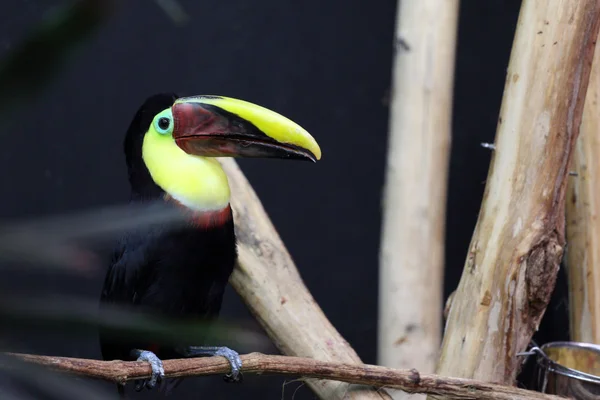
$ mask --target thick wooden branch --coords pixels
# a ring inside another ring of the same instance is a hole
[[[567,258],[569,289],[570,332],[572,340],[600,344],[600,223],[599,219],[600,194],[600,42],[596,42],[596,49],[584,108],[580,134],[577,142],[571,169],[576,174],[569,179],[566,207],[567,219],[567,241],[568,245]]]
[[[232,191],[232,207],[234,214],[238,242],[239,262],[230,279],[231,284],[281,352],[287,355],[313,358],[319,360],[361,365],[362,362],[356,353],[328,320],[304,284],[292,259],[275,229],[256,194],[233,159],[220,159],[227,173]],[[389,399],[389,395],[384,391],[367,388],[349,390],[349,385],[339,381],[307,380],[308,384],[319,397],[325,399]]]
[[[484,195],[484,199],[459,286],[452,300],[437,371],[441,374],[513,384],[521,361],[515,354],[526,348],[544,313],[553,290],[565,243],[564,232],[565,195],[572,151],[578,136],[600,18],[600,0],[556,1],[523,0],[507,74],[504,96],[499,119],[494,152]]]
[[[441,341],[446,193],[451,136],[451,122],[456,40],[459,0],[430,0],[402,1],[398,2],[393,84],[390,112],[390,123],[380,257],[380,270],[378,364],[401,369],[413,367],[423,372],[434,372]],[[405,397],[402,393],[394,398]]]
[[[428,393],[447,396],[457,399],[502,400],[559,400],[563,398],[517,388],[458,378],[450,378],[429,374],[421,374],[416,370],[397,370],[380,366],[347,364],[327,362],[306,358],[266,355],[257,353],[240,356],[243,364],[242,373],[271,374],[340,380],[348,384],[395,388],[414,393]],[[147,362],[107,361],[8,353],[22,360],[49,367],[54,370],[87,377],[105,380],[121,384],[128,381],[150,377],[151,370]],[[165,377],[169,378],[224,374],[230,371],[229,363],[222,357],[164,360]]]

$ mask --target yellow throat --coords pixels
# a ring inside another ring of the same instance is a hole
[[[230,198],[230,190],[227,177],[218,160],[214,158],[194,156],[186,153],[177,145],[171,135],[160,135],[151,127],[144,137],[142,148],[142,158],[154,181],[160,188],[180,203],[194,211],[218,211],[228,206]]]

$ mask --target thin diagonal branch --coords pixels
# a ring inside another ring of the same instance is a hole
[[[242,373],[288,375],[341,381],[353,384],[400,389],[412,393],[423,393],[447,396],[454,399],[509,400],[558,400],[563,398],[512,387],[466,379],[445,377],[432,374],[421,374],[415,369],[401,370],[371,365],[357,365],[328,362],[305,358],[252,353],[242,356]],[[108,361],[11,353],[6,353],[22,360],[49,367],[54,370],[87,377],[105,380],[121,384],[132,380],[149,378],[151,370],[148,364],[144,362]],[[166,378],[202,376],[228,373],[230,368],[227,361],[222,357],[164,360]]]

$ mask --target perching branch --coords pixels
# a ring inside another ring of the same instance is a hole
[[[567,256],[567,265],[569,288],[570,336],[572,340],[600,344],[600,224],[598,211],[600,206],[600,148],[600,43],[597,42],[584,109],[580,135],[577,142],[571,169],[577,174],[569,178],[568,191],[566,204],[567,236],[568,247]]]
[[[555,282],[565,243],[565,195],[571,157],[578,135],[600,20],[600,0],[580,0],[572,2],[523,0],[507,74],[495,145],[481,209],[459,286],[452,300],[437,373],[441,374],[513,384],[521,362],[516,353],[525,349],[538,326],[548,304]]]
[[[232,192],[232,207],[235,219],[239,258],[238,263],[230,279],[231,284],[280,351],[287,355],[313,358],[318,360],[361,365],[362,362],[356,353],[328,320],[304,284],[292,259],[275,229],[255,192],[233,159],[220,159],[227,174]],[[321,398],[330,400],[337,399],[390,399],[389,395],[384,391],[367,388],[349,390],[349,385],[344,382],[307,380],[308,385]],[[307,168],[319,166],[306,164]]]
[[[390,110],[390,121],[380,256],[380,267],[378,363],[389,367],[400,368],[414,367],[424,372],[434,372],[441,341],[446,193],[451,136],[451,122],[456,40],[459,0],[424,0],[408,1],[400,0],[398,4],[393,82]]]
[[[426,393],[446,396],[456,399],[504,400],[559,400],[564,398],[511,387],[465,379],[444,377],[431,374],[421,374],[416,370],[397,370],[381,366],[345,364],[320,361],[308,358],[290,357],[253,353],[240,356],[243,364],[242,373],[287,375],[344,381],[349,384],[400,389],[412,393]],[[55,370],[77,375],[109,381],[120,384],[137,379],[149,378],[151,370],[147,362],[106,361],[61,357],[8,353],[22,360],[49,367]],[[229,363],[221,357],[164,360],[165,377],[169,378],[224,374],[230,371]]]

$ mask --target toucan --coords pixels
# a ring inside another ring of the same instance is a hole
[[[159,201],[175,205],[185,213],[185,223],[176,225],[159,226],[129,231],[120,238],[112,253],[100,297],[100,305],[125,306],[155,315],[201,321],[209,324],[218,317],[227,283],[236,261],[237,253],[228,179],[217,157],[256,157],[316,161],[321,158],[321,150],[314,138],[301,126],[276,112],[246,101],[228,97],[209,95],[180,97],[174,93],[158,93],[147,98],[135,115],[125,135],[124,148],[130,188],[130,204]],[[153,343],[145,338],[118,338],[104,331],[99,331],[102,357],[106,360],[148,361],[152,370],[151,378],[137,381],[135,390],[153,389],[158,383],[169,392],[180,383],[180,379],[165,380],[162,359],[203,356],[224,356],[231,365],[231,373],[225,376],[227,381],[239,381],[241,361],[237,351],[212,343],[208,347],[201,337],[195,343],[182,343],[178,346]],[[119,385],[119,393],[124,396],[124,386]]]

